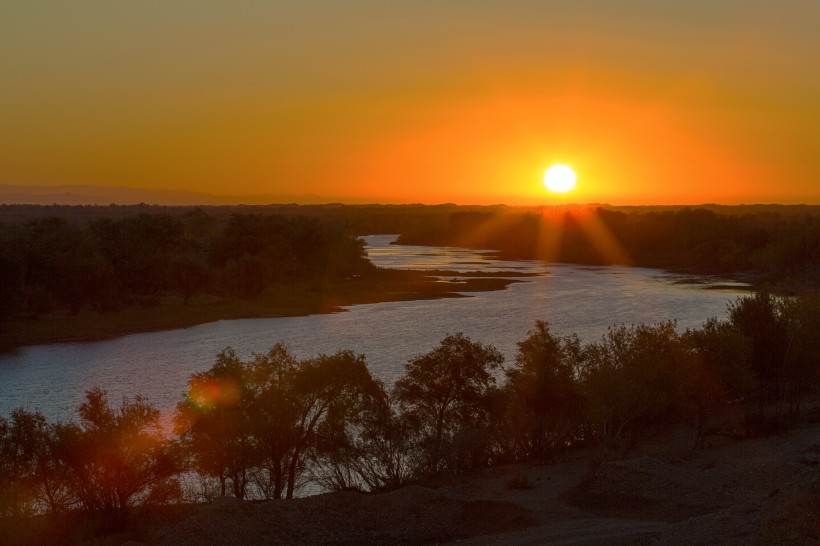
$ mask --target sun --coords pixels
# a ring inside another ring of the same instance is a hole
[[[559,164],[551,166],[547,169],[544,175],[544,185],[551,191],[557,193],[564,193],[574,188],[576,183],[576,175],[572,168],[566,165]]]

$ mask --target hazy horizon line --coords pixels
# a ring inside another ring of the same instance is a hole
[[[693,207],[710,206],[717,207],[760,206],[809,207],[820,206],[820,203],[804,202],[789,203],[769,201],[758,201],[723,203],[714,201],[695,203],[642,203],[614,204],[607,202],[575,202],[528,204],[513,204],[502,202],[486,203],[442,201],[438,202],[404,201],[395,199],[381,200],[377,198],[346,196],[326,196],[313,193],[283,193],[217,194],[195,190],[175,189],[139,188],[116,185],[109,186],[88,184],[45,185],[0,184],[0,205],[25,205],[100,206],[115,205],[198,206],[233,206],[298,205],[423,205],[431,206],[444,205],[485,207],[502,206],[514,208],[607,207],[617,208],[642,207]]]

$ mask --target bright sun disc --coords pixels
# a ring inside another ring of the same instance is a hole
[[[544,177],[544,184],[550,191],[558,193],[564,193],[574,188],[576,181],[576,176],[574,172],[569,166],[563,165],[554,165],[546,170]]]

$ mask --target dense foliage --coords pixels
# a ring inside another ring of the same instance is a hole
[[[739,208],[716,211],[705,208],[669,210],[642,210],[626,212],[603,208],[593,209],[579,207],[514,213],[507,211],[456,211],[451,214],[447,222],[403,232],[400,241],[409,244],[436,244],[500,250],[507,257],[538,258],[567,263],[640,265],[713,274],[750,273],[765,281],[799,280],[816,285],[820,264],[820,216],[814,208],[807,211],[778,208]]]
[[[189,209],[185,213],[173,216],[167,213],[144,213],[117,218],[97,217],[80,226],[62,217],[48,216],[8,225],[0,224],[0,270],[3,280],[0,290],[0,322],[17,317],[34,318],[58,309],[76,315],[84,306],[103,312],[134,305],[154,305],[164,296],[178,295],[185,303],[198,292],[252,298],[273,285],[339,279],[361,273],[369,268],[362,242],[334,223],[302,217],[237,213],[220,222],[200,209]]]
[[[48,423],[40,413],[18,409],[0,420],[0,517],[72,510],[101,515],[109,526],[123,521],[132,506],[210,499],[221,494],[253,499],[289,498],[306,489],[379,491],[445,474],[452,475],[494,464],[544,459],[578,446],[596,445],[627,451],[639,440],[673,430],[688,431],[693,449],[711,434],[751,435],[780,430],[800,414],[800,402],[816,391],[820,361],[820,342],[817,338],[820,298],[813,294],[788,299],[760,293],[735,300],[725,320],[709,319],[701,328],[679,332],[673,322],[612,327],[599,341],[583,345],[576,335],[557,336],[540,320],[519,344],[515,360],[506,367],[497,350],[460,334],[449,335],[435,348],[406,362],[405,373],[390,390],[371,376],[363,356],[346,351],[299,360],[280,344],[243,362],[231,348],[220,353],[211,369],[194,374],[176,410],[173,437],[162,434],[158,411],[139,396],[114,408],[99,389],[90,390],[78,409],[79,423]]]

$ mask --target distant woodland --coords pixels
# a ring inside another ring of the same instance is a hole
[[[33,319],[60,308],[75,315],[85,306],[103,312],[135,305],[155,305],[163,295],[176,294],[186,303],[195,294],[207,292],[253,299],[270,285],[339,279],[361,274],[371,269],[361,241],[334,223],[297,216],[234,214],[220,223],[200,209],[191,209],[176,216],[164,212],[142,213],[117,218],[96,217],[78,225],[65,217],[51,216],[30,219],[18,224],[0,225],[0,270],[4,279],[0,300],[0,305],[6,318],[19,316]]]
[[[309,293],[322,294],[328,284],[346,281],[375,282],[376,270],[369,262],[358,234],[400,233],[399,243],[458,246],[496,250],[504,257],[594,265],[619,264],[662,268],[681,272],[736,277],[785,294],[817,289],[820,282],[820,206],[664,207],[609,208],[576,206],[531,208],[461,206],[449,205],[327,205],[213,206],[209,207],[0,205],[0,337],[11,328],[37,329],[40,317],[75,316],[82,312],[103,315],[135,309],[149,309],[176,301],[185,305],[199,294],[236,302],[275,301],[283,292],[297,299]],[[32,340],[58,340],[60,326],[51,323]],[[181,311],[179,320],[162,326],[187,325],[194,319]],[[237,318],[249,311],[225,308],[226,317]],[[134,329],[152,329],[149,314]],[[299,302],[282,300],[280,308],[294,308]],[[212,306],[208,319],[223,318]],[[127,320],[113,334],[131,329]],[[16,345],[8,335],[0,347]],[[48,330],[56,333],[54,339],[47,339]],[[96,329],[92,321],[86,330]]]
[[[701,274],[742,275],[758,284],[769,284],[776,287],[816,287],[820,276],[820,207],[741,206],[737,207],[687,208],[657,207],[614,209],[604,208],[588,209],[580,207],[539,211],[523,211],[515,214],[499,211],[456,211],[448,217],[446,224],[430,225],[403,232],[399,242],[406,244],[446,245],[494,249],[509,258],[539,258],[559,262],[595,265],[619,264],[661,268]]]

